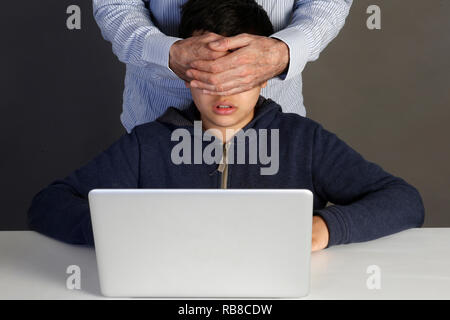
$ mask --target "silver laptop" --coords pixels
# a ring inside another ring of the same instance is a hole
[[[116,297],[205,298],[293,298],[305,296],[309,293],[313,195],[309,190],[279,190],[155,189],[92,190],[89,196],[101,291],[105,296]]]

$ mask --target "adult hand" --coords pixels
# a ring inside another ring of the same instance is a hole
[[[200,59],[206,61],[218,59],[228,54],[228,52],[212,50],[209,46],[210,42],[219,40],[225,37],[212,33],[207,33],[197,36],[193,36],[187,39],[180,40],[176,42],[171,46],[169,54],[169,67],[177,76],[186,81],[190,81],[193,79],[186,75],[186,71],[191,68],[191,63],[196,60]]]
[[[284,72],[287,68],[289,64],[289,47],[282,41],[268,37],[246,34],[242,34],[234,37],[225,37],[209,44],[209,48],[221,53],[232,51],[232,53],[220,58],[214,60],[210,59],[198,59],[191,64],[192,69],[188,70],[187,75],[195,80],[189,82],[192,87],[203,89],[204,93],[218,95],[232,95],[247,91]]]
[[[328,228],[324,220],[319,216],[313,216],[312,237],[312,251],[319,251],[327,247],[329,239],[329,233]]]

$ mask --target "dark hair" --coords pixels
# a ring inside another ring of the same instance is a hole
[[[271,36],[274,32],[273,26],[265,10],[253,0],[189,0],[182,6],[181,13],[182,15],[179,27],[179,36],[182,38],[188,38],[192,36],[195,31],[211,32],[228,37],[237,35],[242,33],[246,33],[263,36]]]

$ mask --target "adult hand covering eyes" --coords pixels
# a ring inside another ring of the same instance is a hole
[[[187,75],[187,71],[190,69],[193,62],[199,59],[214,61],[216,59],[223,57],[228,54],[228,52],[212,50],[209,46],[210,43],[216,41],[223,39],[225,37],[212,33],[207,33],[199,36],[193,36],[189,38],[177,41],[171,46],[169,56],[169,66],[172,71],[182,79],[186,81],[191,81],[193,78]]]
[[[194,37],[174,43],[170,50],[169,66],[179,77],[187,82],[187,86],[203,89],[204,93],[218,95],[232,95],[247,91],[276,76],[285,72],[289,64],[289,47],[282,41],[272,38],[247,34],[242,34],[232,37],[223,37],[213,33]]]

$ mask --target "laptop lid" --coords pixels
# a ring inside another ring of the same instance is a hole
[[[236,298],[267,297],[291,298],[307,295],[309,290],[313,194],[307,190],[269,190],[167,189],[111,190],[91,190],[89,197],[101,291],[105,296],[126,297],[232,297]]]

